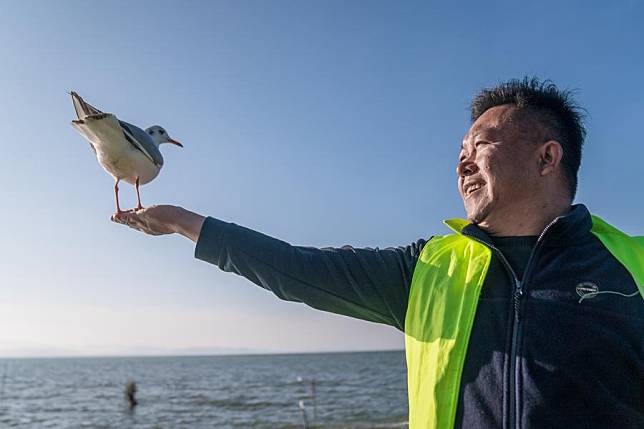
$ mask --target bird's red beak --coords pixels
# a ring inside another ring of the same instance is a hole
[[[178,146],[183,148],[183,145],[179,142],[171,138],[168,138],[167,141],[169,143],[171,143]]]

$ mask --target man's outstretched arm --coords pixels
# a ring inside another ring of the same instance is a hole
[[[295,246],[246,228],[209,217],[204,217],[174,206],[154,206],[140,211],[123,214],[113,219],[152,235],[179,233],[196,242],[195,257],[216,265],[223,270],[236,273],[271,291],[281,299],[306,303],[315,308],[362,319],[388,324],[403,330],[410,284],[416,260],[426,240],[421,240],[409,246],[383,249],[358,249],[348,246],[340,248],[318,248]]]

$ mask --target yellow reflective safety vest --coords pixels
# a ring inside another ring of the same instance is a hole
[[[409,429],[446,429],[454,426],[461,379],[469,339],[476,311],[479,295],[487,274],[493,252],[488,246],[470,237],[461,234],[462,229],[470,223],[461,219],[453,219],[444,222],[456,233],[443,236],[434,236],[424,247],[417,262],[412,280],[405,322],[405,342],[408,373]],[[644,296],[644,237],[631,237],[615,228],[596,216],[592,216],[593,225],[591,231],[632,276],[643,298]]]

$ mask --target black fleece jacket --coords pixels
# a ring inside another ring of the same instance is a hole
[[[536,244],[536,237],[491,238],[473,224],[462,231],[493,248],[493,257],[480,297],[463,370],[455,428],[644,428],[644,303],[631,276],[590,231],[592,222],[586,206],[576,205],[547,229]],[[285,300],[302,302],[318,309],[394,326],[403,332],[409,291],[416,261],[427,239],[404,247],[382,249],[318,248],[295,246],[248,229],[207,217],[194,252],[196,257],[247,278]],[[599,294],[580,297],[588,287],[598,289]]]

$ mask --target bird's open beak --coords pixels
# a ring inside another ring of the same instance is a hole
[[[178,146],[183,148],[183,145],[179,142],[171,138],[168,138],[167,141],[169,143],[171,143]]]

